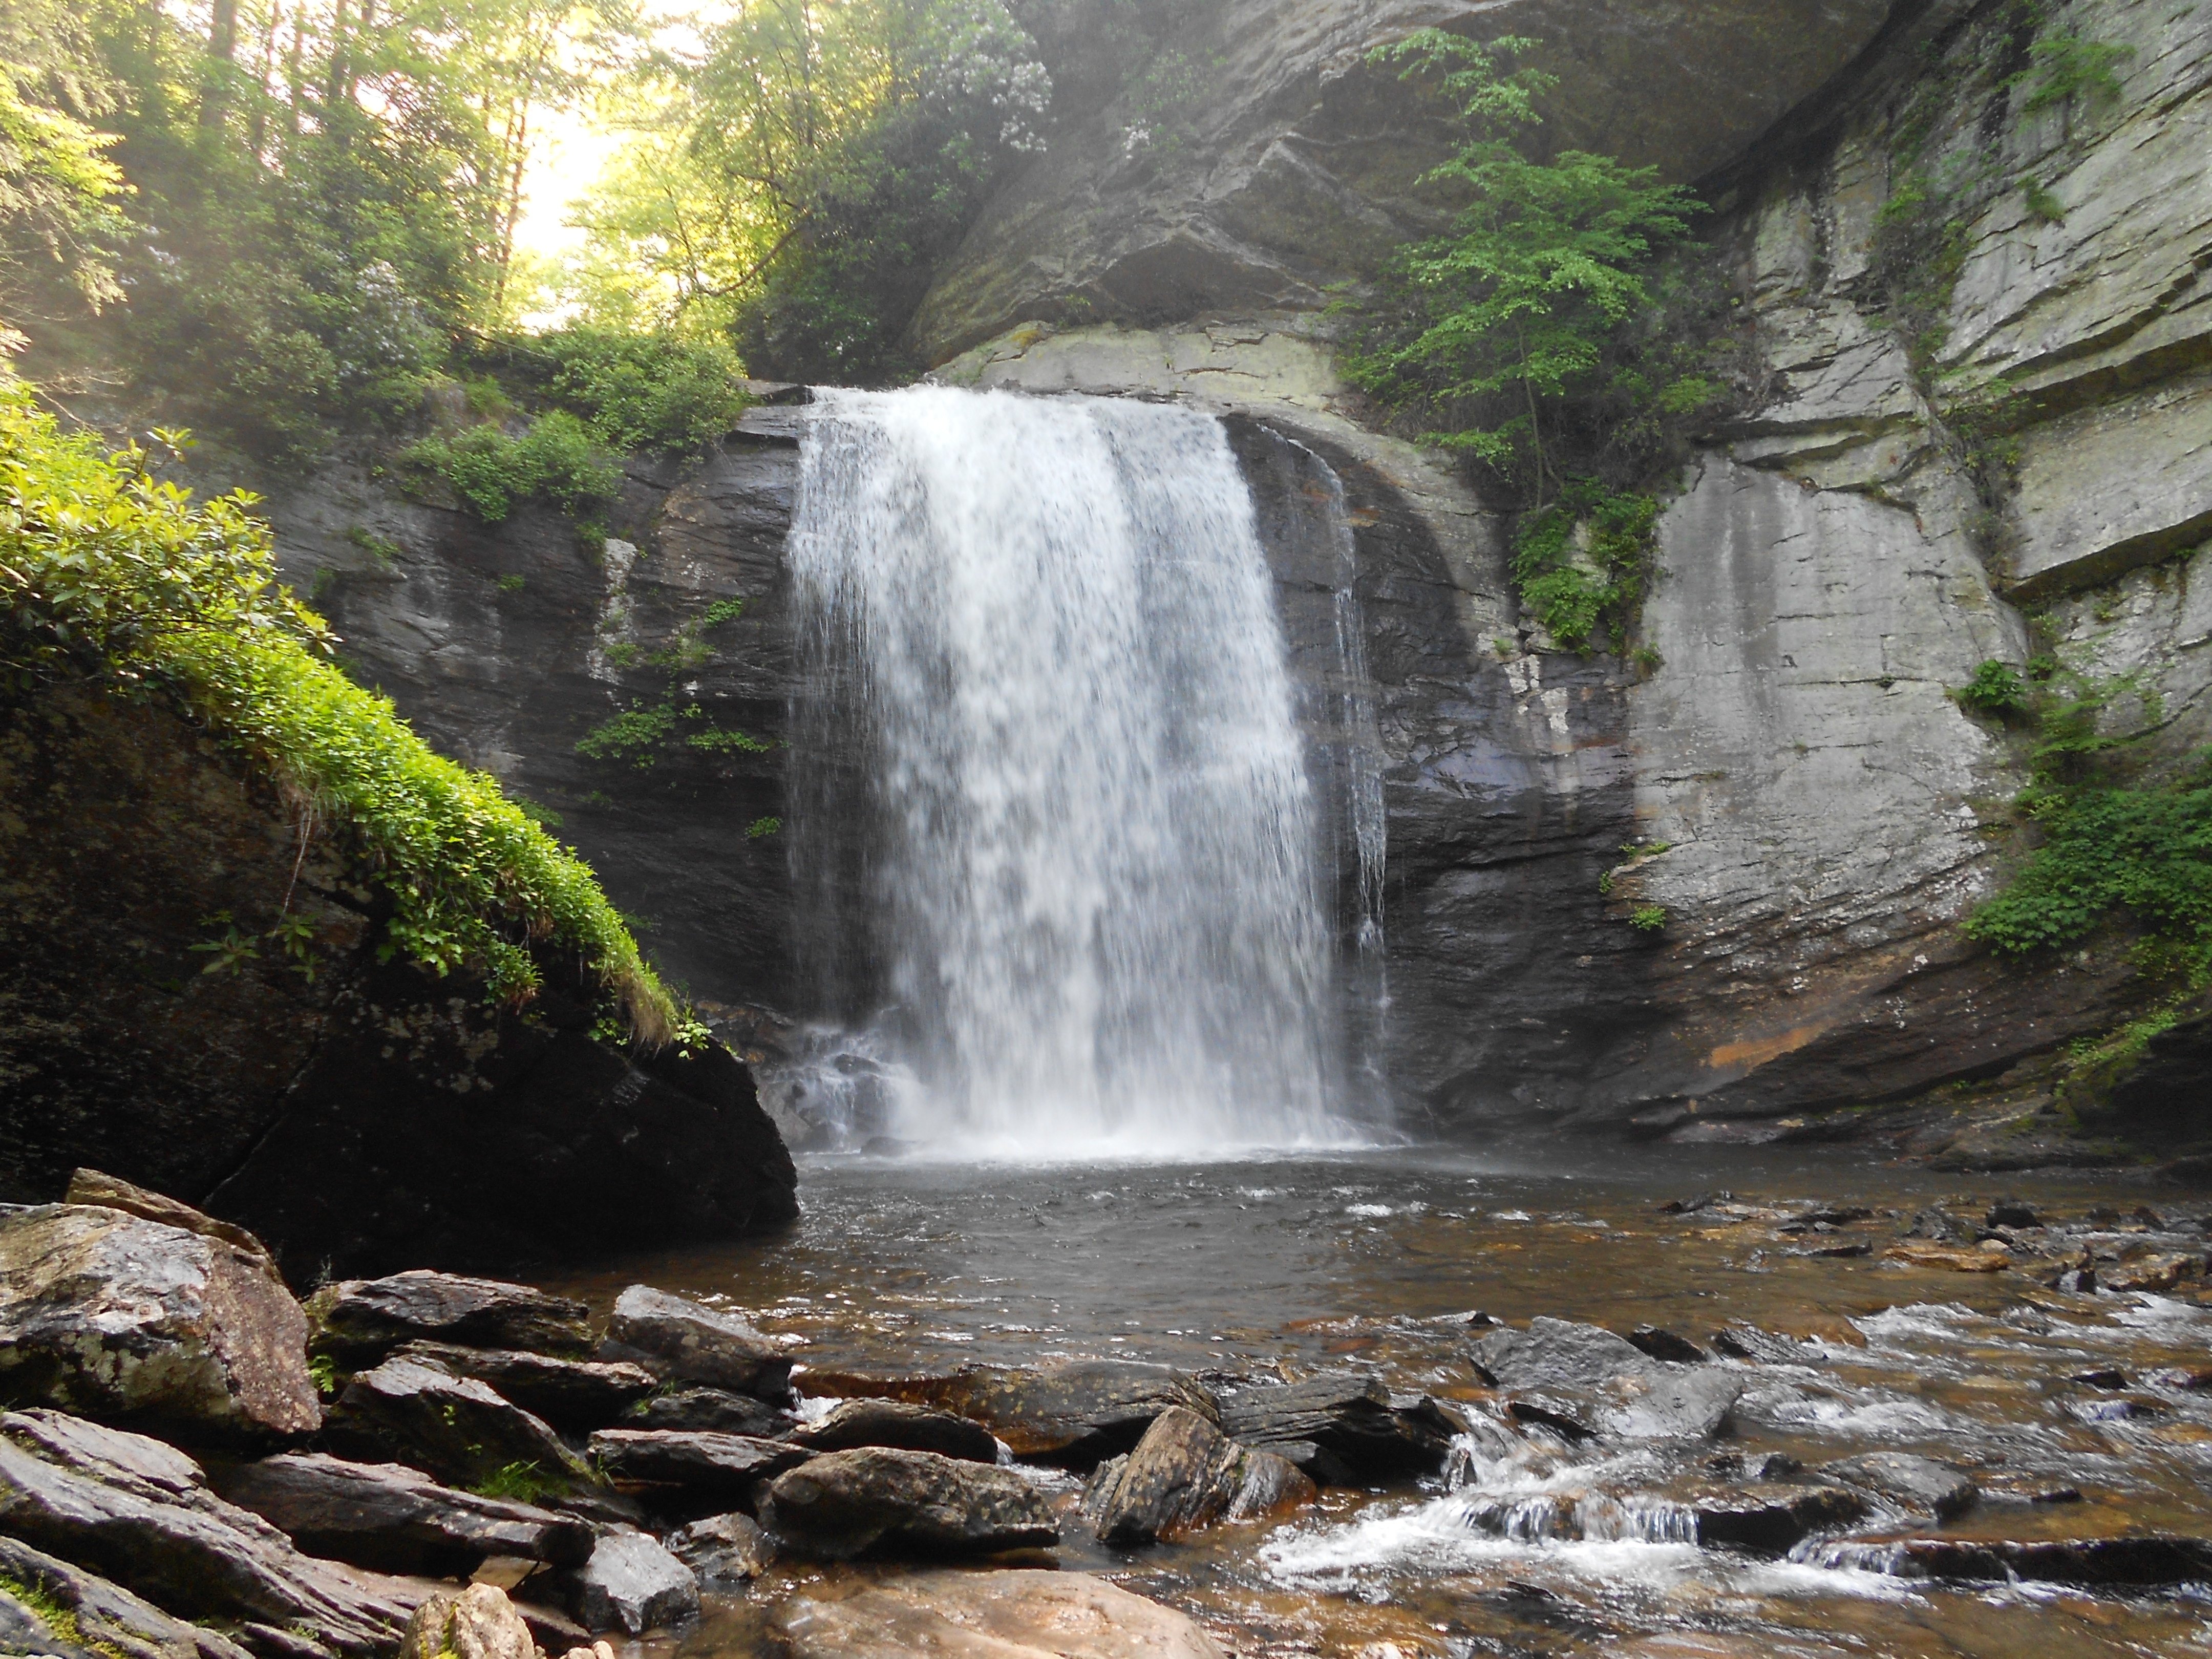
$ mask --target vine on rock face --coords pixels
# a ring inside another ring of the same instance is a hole
[[[1401,247],[1387,265],[1375,297],[1359,305],[1344,360],[1348,377],[1430,443],[1464,456],[1521,514],[1513,568],[1523,600],[1555,644],[1583,648],[1607,622],[1615,649],[1625,647],[1659,505],[1641,486],[1680,456],[1683,432],[1732,394],[1711,341],[1724,307],[1715,279],[1664,262],[1665,251],[1684,241],[1701,205],[1689,191],[1604,155],[1567,150],[1540,163],[1520,154],[1514,136],[1540,121],[1535,105],[1554,78],[1516,62],[1536,44],[1516,37],[1480,44],[1431,28],[1377,52],[1370,61],[1401,64],[1406,79],[1433,78],[1468,124],[1470,137],[1425,179],[1462,201],[1449,233]]]
[[[338,834],[349,859],[392,902],[380,957],[404,957],[441,977],[459,969],[482,974],[494,999],[520,1005],[538,988],[538,950],[572,951],[635,1037],[654,1042],[700,1036],[647,964],[585,864],[557,846],[490,778],[434,755],[384,700],[355,684],[326,659],[334,642],[321,620],[275,581],[267,530],[243,494],[203,502],[149,475],[143,450],[106,453],[89,437],[64,436],[22,381],[0,376],[0,587],[8,605],[0,631],[0,695],[20,699],[58,679],[90,678],[119,695],[164,695],[179,700],[258,769],[298,795]],[[216,947],[243,956],[257,947],[243,939]],[[282,922],[271,939],[282,949],[296,943]]]

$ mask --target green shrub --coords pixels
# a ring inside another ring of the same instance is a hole
[[[0,380],[0,586],[9,600],[0,690],[21,696],[47,681],[94,676],[118,691],[176,696],[253,768],[312,805],[358,868],[388,894],[392,909],[377,948],[441,975],[462,969],[483,975],[495,999],[525,1002],[538,986],[533,944],[573,951],[639,1037],[658,1042],[677,1033],[681,1017],[583,864],[558,848],[489,778],[434,755],[384,700],[354,684],[325,658],[334,642],[320,620],[274,581],[267,526],[249,516],[250,495],[194,502],[186,490],[151,478],[141,450],[106,454],[88,437],[64,437],[21,380]]]
[[[1552,505],[1524,518],[1516,539],[1512,568],[1522,600],[1557,643],[1570,647],[1583,647],[1608,615],[1620,626],[1639,598],[1660,506],[1654,497],[1637,492],[1613,492],[1595,478],[1571,479]]]
[[[700,452],[728,433],[750,401],[739,384],[743,372],[734,352],[722,339],[686,340],[665,333],[639,335],[575,324],[539,337],[532,345],[555,362],[550,388],[553,396],[586,420],[592,437],[611,449],[679,454]]]
[[[1655,933],[1663,930],[1668,919],[1667,910],[1662,907],[1654,903],[1636,907],[1629,917],[1630,925],[1639,932]]]
[[[577,752],[590,758],[635,765],[643,770],[656,763],[661,744],[674,732],[678,714],[672,703],[656,707],[635,708],[618,714],[586,734],[575,745]]]
[[[2016,669],[1999,659],[1988,659],[1980,664],[1968,684],[1953,693],[1959,702],[1973,712],[1997,718],[2007,718],[2024,713],[2028,708],[2028,689]]]
[[[586,504],[611,499],[621,487],[620,465],[595,444],[580,418],[567,410],[556,410],[536,418],[519,439],[490,424],[471,427],[453,436],[436,435],[416,441],[402,453],[401,461],[441,477],[487,524],[503,521],[520,502],[540,498],[573,514]]]
[[[2124,88],[2116,71],[2119,65],[2136,55],[2134,47],[2099,42],[2076,33],[2049,33],[2032,43],[2028,50],[2032,66],[2019,77],[2029,88],[2021,107],[2025,115],[2077,100],[2089,104],[2111,102],[2121,95]]]
[[[698,624],[702,631],[711,629],[728,622],[735,621],[742,616],[745,601],[739,598],[717,600],[709,605],[699,618]]]

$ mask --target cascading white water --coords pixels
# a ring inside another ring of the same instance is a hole
[[[805,934],[847,1019],[879,1018],[918,1082],[885,1127],[899,1136],[986,1142],[1015,1152],[1166,1152],[1343,1140],[1328,1103],[1335,1045],[1328,933],[1316,893],[1314,816],[1281,635],[1249,494],[1218,422],[1183,410],[1117,400],[925,389],[824,394],[811,410],[789,554],[812,717],[800,711],[793,825]]]

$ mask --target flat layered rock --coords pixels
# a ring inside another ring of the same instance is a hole
[[[866,1376],[808,1373],[808,1391],[879,1397],[926,1405],[985,1425],[1018,1456],[1086,1470],[1104,1458],[1130,1450],[1162,1412],[1178,1406],[1217,1420],[1219,1408],[1211,1391],[1188,1375],[1163,1365],[1131,1361],[1073,1361],[1034,1370],[973,1365],[944,1376]]]
[[[393,1358],[422,1359],[455,1375],[482,1381],[502,1397],[560,1429],[584,1431],[610,1425],[659,1389],[659,1379],[648,1370],[632,1364],[562,1358],[524,1350],[471,1348],[447,1343],[411,1342],[395,1351]]]
[[[247,1627],[248,1645],[263,1653],[289,1632],[298,1651],[380,1659],[390,1653],[421,1596],[407,1584],[309,1557],[262,1518],[214,1496],[198,1466],[170,1447],[120,1431],[15,1413],[0,1418],[0,1532],[112,1580],[172,1614],[239,1620]]]
[[[228,1638],[202,1626],[175,1618],[117,1583],[9,1537],[0,1536],[0,1578],[33,1590],[43,1601],[64,1610],[74,1621],[88,1659],[247,1659],[246,1650]],[[14,1628],[0,1625],[0,1653],[69,1652],[64,1644],[49,1644],[18,1623]],[[16,1601],[15,1606],[50,1637],[51,1632],[36,1609]],[[0,1590],[0,1601],[13,1601]]]
[[[586,1305],[522,1285],[418,1270],[370,1280],[348,1280],[325,1286],[308,1299],[307,1310],[316,1324],[313,1348],[349,1370],[373,1366],[404,1343],[423,1340],[486,1349],[521,1350],[580,1358],[588,1354],[591,1340]]]
[[[610,1323],[608,1358],[635,1358],[664,1378],[696,1382],[775,1402],[788,1397],[791,1361],[778,1345],[744,1320],[641,1285],[629,1286],[617,1300]]]
[[[1272,1452],[1248,1449],[1230,1439],[1206,1419],[1181,1407],[1159,1416],[1132,1453],[1101,1465],[1085,1493],[1084,1510],[1103,1541],[1121,1548],[1185,1534],[1224,1519],[1242,1519],[1312,1502],[1319,1493],[1313,1481],[1289,1461]]]
[[[1379,1379],[1357,1373],[1337,1371],[1283,1386],[1251,1389],[1224,1396],[1219,1405],[1219,1425],[1230,1437],[1249,1447],[1273,1451],[1323,1484],[1348,1485],[1438,1469],[1447,1456],[1455,1426],[1433,1403],[1418,1396],[1404,1399],[1395,1396]]]
[[[268,1521],[307,1553],[388,1572],[465,1577],[492,1557],[517,1558],[562,1566],[579,1566],[591,1556],[595,1537],[589,1523],[527,1504],[453,1490],[400,1463],[362,1464],[319,1454],[289,1454],[238,1468],[223,1481],[223,1497]]]
[[[0,1392],[17,1401],[43,1401],[91,1418],[144,1425],[198,1440],[262,1440],[313,1432],[322,1415],[306,1360],[307,1317],[260,1249],[101,1205],[38,1206],[0,1216]]]
[[[631,1529],[611,1529],[602,1532],[588,1562],[563,1578],[571,1611],[592,1632],[621,1631],[634,1636],[696,1618],[700,1607],[698,1583],[690,1569],[651,1536]]]
[[[945,1456],[986,1463],[996,1463],[1000,1443],[988,1429],[966,1419],[918,1403],[888,1400],[855,1400],[842,1402],[819,1420],[792,1431],[792,1442],[823,1452],[872,1446],[934,1452]]]
[[[808,1460],[814,1454],[793,1443],[702,1431],[610,1430],[595,1432],[590,1439],[590,1454],[603,1473],[617,1480],[672,1485],[701,1493],[737,1499],[747,1494],[756,1483],[778,1476]]]
[[[795,1597],[780,1610],[775,1623],[793,1659],[909,1659],[921,1653],[939,1659],[1223,1659],[1221,1650],[1189,1617],[1085,1574],[1015,1569],[986,1573],[928,1571],[875,1583],[842,1599]]]
[[[639,1429],[696,1431],[738,1434],[758,1438],[774,1437],[792,1429],[794,1420],[787,1413],[753,1396],[708,1388],[692,1388],[640,1401],[623,1413],[621,1427]]]
[[[454,1486],[479,1486],[513,1469],[530,1469],[548,1483],[588,1482],[591,1473],[544,1422],[472,1378],[459,1377],[422,1361],[394,1358],[354,1376],[328,1414],[324,1435],[334,1450],[359,1461],[401,1462]]]
[[[1896,1452],[1874,1452],[1825,1464],[1819,1471],[1822,1475],[1934,1516],[1938,1520],[1948,1520],[1970,1507],[1979,1494],[1975,1482],[1957,1470],[1931,1459]]]
[[[923,1452],[872,1448],[825,1454],[780,1477],[769,1489],[760,1509],[762,1522],[780,1542],[804,1555],[837,1560],[867,1554],[986,1555],[1053,1545],[1060,1531],[1042,1494],[1016,1472]]]

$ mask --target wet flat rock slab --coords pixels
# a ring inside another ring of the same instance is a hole
[[[935,1571],[890,1578],[837,1599],[797,1598],[778,1616],[777,1632],[788,1644],[791,1659],[909,1659],[921,1653],[951,1659],[1224,1659],[1221,1649],[1188,1616],[1085,1574],[1018,1570],[974,1573]]]
[[[760,1517],[771,1535],[798,1554],[842,1560],[868,1554],[982,1556],[1052,1546],[1059,1540],[1059,1527],[1042,1492],[1018,1472],[925,1452],[872,1448],[822,1454],[775,1480],[761,1503]]]

